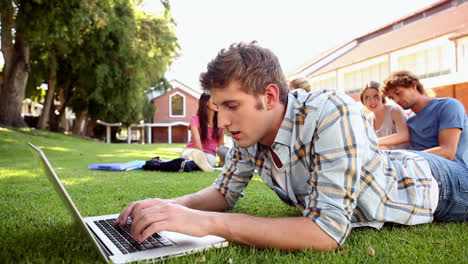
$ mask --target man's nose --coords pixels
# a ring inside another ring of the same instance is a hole
[[[227,112],[220,109],[218,111],[218,127],[228,129],[228,127],[230,124],[230,119],[228,118],[228,114]]]

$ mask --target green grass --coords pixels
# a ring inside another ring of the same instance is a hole
[[[115,172],[87,170],[87,165],[91,163],[121,162],[139,159],[147,160],[154,156],[169,158],[177,157],[182,144],[157,144],[149,145],[105,144],[49,132],[24,130],[15,131],[10,129],[0,128],[0,263],[101,263],[98,255],[80,232],[39,167],[26,142],[29,141],[43,149],[81,212],[85,216],[118,213],[131,201],[152,197],[168,198],[194,192],[212,183],[218,172],[170,173],[141,171]],[[380,231],[368,228],[354,229],[341,249],[330,253],[317,253],[313,251],[283,252],[276,250],[264,250],[233,243],[227,248],[208,251],[178,258],[168,259],[168,263],[436,263],[468,263],[468,223],[433,223],[411,227],[387,225]],[[301,214],[298,210],[286,206],[255,176],[245,192],[245,197],[240,200],[235,212],[271,217],[280,216],[296,216]],[[368,247],[375,249],[375,257],[368,253]]]

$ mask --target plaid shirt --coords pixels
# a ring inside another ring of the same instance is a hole
[[[230,207],[234,206],[251,179],[256,168],[264,183],[274,190],[283,201],[300,209],[305,217],[309,218],[340,244],[344,242],[353,227],[360,226],[382,227],[384,222],[391,222],[408,225],[432,222],[432,210],[428,208],[432,176],[428,163],[416,153],[399,150],[389,151],[379,151],[375,132],[367,123],[359,105],[351,98],[337,91],[325,90],[309,93],[299,90],[294,90],[289,94],[287,107],[283,121],[271,148],[260,144],[254,145],[248,148],[239,148],[234,141],[234,146],[227,155],[224,170],[218,177],[213,184],[225,198]],[[272,164],[266,154],[270,150],[275,152],[283,164],[286,190],[281,189],[271,175]]]

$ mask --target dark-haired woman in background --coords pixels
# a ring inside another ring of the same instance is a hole
[[[224,147],[224,129],[217,127],[217,107],[212,103],[210,94],[203,93],[199,100],[199,106],[197,115],[192,116],[189,127],[191,134],[191,139],[184,150],[181,153],[181,158],[170,160],[163,160],[158,157],[154,158],[146,163],[142,169],[149,170],[172,171],[187,171],[202,170],[206,172],[211,172],[216,165],[216,156],[218,147]],[[220,155],[221,161],[224,161],[224,156]],[[226,151],[221,152],[225,155]]]
[[[197,115],[192,116],[190,123],[191,139],[181,154],[181,157],[187,159],[194,160],[193,154],[198,150],[203,152],[210,166],[215,168],[216,162],[216,155],[218,146],[224,146],[224,129],[218,128],[217,119],[217,107],[212,103],[210,94],[203,93],[199,100],[199,106]]]

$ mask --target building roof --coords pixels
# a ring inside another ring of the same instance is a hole
[[[199,99],[201,95],[204,92],[200,90],[192,88],[181,82],[175,79],[172,79],[169,83],[173,88],[177,88],[177,87],[185,91],[198,99]]]
[[[321,59],[315,61],[313,64],[303,68],[303,73],[310,77],[322,74],[379,56],[432,39],[449,34],[456,36],[460,36],[466,34],[468,30],[468,3],[465,1],[445,0],[436,3],[401,19],[397,20],[393,22],[354,40],[358,43],[355,47],[329,63],[319,68],[312,66],[320,64]],[[331,56],[333,54],[327,54],[322,58]],[[340,49],[336,49],[331,53],[335,52]],[[466,2],[461,4],[458,2]]]
[[[200,90],[194,89],[175,79],[173,79],[168,83],[170,84],[172,88],[167,91],[163,91],[155,90],[148,93],[147,95],[150,100],[154,100],[154,99],[164,95],[171,91],[172,90],[178,88],[186,92],[197,99],[199,99],[201,95],[203,92]]]

